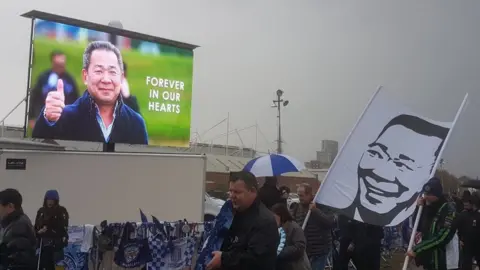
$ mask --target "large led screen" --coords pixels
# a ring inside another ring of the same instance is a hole
[[[193,51],[148,41],[138,40],[70,25],[36,19],[34,23],[33,54],[28,111],[27,135],[35,138],[134,144],[144,144],[164,146],[188,146],[190,137],[191,106],[193,65]]]

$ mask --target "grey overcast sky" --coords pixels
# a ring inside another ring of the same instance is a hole
[[[342,143],[377,86],[384,85],[385,89],[415,111],[432,119],[447,121],[452,119],[466,91],[470,93],[470,103],[458,124],[444,155],[447,168],[458,175],[480,176],[480,124],[480,0],[450,1],[387,1],[377,0],[347,1],[305,0],[301,1],[279,0],[192,0],[188,1],[140,0],[132,1],[102,0],[65,1],[61,0],[23,0],[19,1],[0,1],[0,33],[4,36],[0,45],[0,72],[2,80],[0,104],[0,116],[5,115],[25,94],[26,68],[28,56],[29,21],[18,16],[22,13],[34,9],[106,24],[112,20],[120,20],[127,29],[200,45],[195,54],[192,131],[202,133],[226,117],[230,112],[230,128],[239,129],[258,123],[263,134],[258,136],[258,150],[275,149],[276,125],[276,112],[270,106],[276,90],[281,87],[290,103],[283,111],[283,127],[286,153],[305,161],[314,158],[322,139],[334,139]],[[222,124],[201,137],[206,142],[225,144],[226,124]],[[244,143],[248,147],[255,145],[255,128],[239,132]],[[8,124],[23,125],[24,106],[7,119]],[[242,144],[235,133],[228,137],[231,144]]]

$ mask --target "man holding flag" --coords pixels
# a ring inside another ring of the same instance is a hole
[[[422,265],[425,270],[448,270],[447,265],[447,245],[452,239],[456,233],[456,229],[454,223],[456,216],[456,210],[454,205],[446,200],[443,194],[443,188],[438,178],[431,178],[423,188],[424,198],[419,198],[417,202],[419,206],[424,206],[423,212],[420,218],[418,231],[422,234],[422,241],[414,247],[413,250],[407,252],[407,255],[416,259],[417,264]]]

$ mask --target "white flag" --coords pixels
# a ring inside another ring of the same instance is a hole
[[[370,224],[382,226],[395,226],[413,214],[418,196],[423,186],[435,171],[435,167],[446,142],[448,133],[453,126],[453,122],[440,122],[431,120],[414,113],[391,97],[384,91],[378,90],[374,96],[348,138],[326,176],[316,197],[316,202],[336,209],[342,214],[350,218]]]

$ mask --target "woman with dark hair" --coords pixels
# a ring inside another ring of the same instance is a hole
[[[279,203],[272,206],[271,211],[273,212],[278,225],[284,229],[286,236],[285,246],[280,252],[277,257],[277,270],[311,270],[311,266],[305,251],[306,247],[306,240],[302,229],[293,219],[285,203]]]

